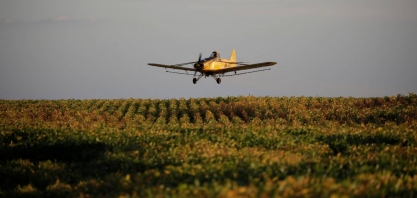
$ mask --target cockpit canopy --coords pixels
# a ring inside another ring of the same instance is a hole
[[[213,51],[211,55],[209,55],[211,56],[206,59],[209,59],[220,58],[220,54],[218,52],[214,51]]]

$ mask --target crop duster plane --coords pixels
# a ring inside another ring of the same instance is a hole
[[[235,50],[232,50],[229,60],[220,57],[220,55],[218,52],[214,51],[208,58],[202,59],[202,54],[199,55],[198,61],[178,64],[172,65],[168,65],[153,63],[148,63],[148,65],[153,66],[176,70],[182,70],[186,73],[175,72],[166,70],[166,72],[174,73],[179,74],[194,75],[193,82],[195,85],[202,76],[208,77],[212,76],[216,81],[219,85],[221,82],[221,77],[238,75],[267,70],[271,69],[264,69],[247,72],[241,73],[236,73],[239,71],[265,67],[272,66],[276,64],[276,62],[265,62],[253,64],[246,64],[242,62],[236,62],[236,55]],[[181,67],[185,65],[193,65],[193,68]],[[235,72],[231,75],[224,75],[229,72]],[[200,74],[197,77],[197,72]],[[191,73],[194,72],[194,74]]]

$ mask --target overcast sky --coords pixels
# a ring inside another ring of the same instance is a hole
[[[157,98],[164,99],[171,98],[243,96],[324,96],[328,97],[343,96],[363,97],[390,96],[400,94],[417,93],[417,0],[282,0],[278,1],[220,0],[215,1],[191,0],[165,1],[139,0],[0,0],[0,99],[24,99]],[[237,60],[252,63],[271,61],[279,63],[269,71],[224,78],[219,86],[213,78],[202,78],[195,86],[191,76],[166,73],[164,68],[150,67],[147,63],[173,64],[196,61],[200,52],[206,57],[215,50],[228,59],[232,48],[236,50]]]

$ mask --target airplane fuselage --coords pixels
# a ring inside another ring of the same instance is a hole
[[[233,67],[237,64],[227,63],[232,61],[225,59],[221,59],[222,62],[221,62],[214,60],[210,60],[203,62],[203,67],[202,72],[208,72],[217,70],[232,67]]]
[[[211,54],[211,56],[207,58],[202,60],[202,61],[195,64],[194,67],[201,72],[206,74],[207,75],[211,75],[213,74],[209,74],[214,71],[237,66],[236,65],[236,58],[235,51],[233,49],[230,59],[227,59],[221,58],[219,53],[215,51]]]

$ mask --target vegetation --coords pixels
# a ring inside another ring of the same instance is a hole
[[[403,96],[372,98],[277,97],[241,97],[156,100],[149,99],[87,100],[0,100],[0,196],[7,197],[239,197],[328,197],[332,196],[373,197],[417,197],[417,95]]]

